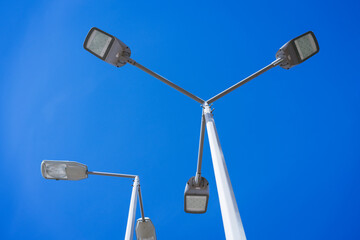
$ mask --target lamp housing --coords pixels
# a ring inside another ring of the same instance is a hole
[[[87,172],[88,170],[87,166],[83,164],[71,161],[63,161],[47,160],[43,160],[41,164],[41,171],[42,175],[45,179],[66,180],[79,180],[87,178],[88,176]]]
[[[126,58],[131,56],[131,51],[129,47],[121,41],[115,37],[95,27],[93,27],[89,32],[84,42],[83,47],[88,51],[97,57],[106,62],[118,67],[124,66],[126,63]]]
[[[155,228],[150,218],[146,217],[144,222],[142,218],[140,218],[138,219],[136,224],[135,233],[136,231],[137,240],[156,240],[156,237]]]
[[[209,197],[209,184],[207,180],[203,177],[200,177],[198,184],[196,184],[195,177],[191,177],[187,183],[185,188],[184,197],[184,211],[188,213],[197,213],[195,214],[205,213],[207,210],[208,201]]]
[[[281,47],[276,54],[276,58],[284,59],[283,60],[280,65],[283,69],[289,69],[296,65],[297,65],[305,61],[319,52],[319,46],[316,38],[313,32],[309,31],[291,40]]]

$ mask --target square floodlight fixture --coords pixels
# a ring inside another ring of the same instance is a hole
[[[106,62],[118,67],[124,66],[126,63],[126,57],[130,57],[131,53],[130,48],[121,41],[115,37],[95,27],[93,27],[89,32],[85,40],[83,45],[85,49],[97,57]]]
[[[281,47],[276,54],[276,58],[280,58],[284,60],[280,65],[283,69],[288,69],[303,62],[313,56],[319,52],[319,46],[316,38],[313,32],[309,30],[309,32],[303,34],[291,40]]]
[[[187,183],[185,188],[184,197],[184,211],[188,213],[205,213],[207,210],[208,201],[209,197],[209,184],[207,180],[203,177],[200,178],[198,184],[196,184],[195,179],[195,177],[191,177]]]
[[[144,222],[142,218],[139,218],[137,221],[135,230],[136,234],[137,240],[156,240],[156,237],[155,228],[150,218],[146,217]]]
[[[83,164],[71,161],[63,161],[47,160],[43,160],[41,164],[41,172],[43,177],[47,179],[64,180],[79,180],[87,178],[88,176],[87,172],[88,170],[87,166]]]

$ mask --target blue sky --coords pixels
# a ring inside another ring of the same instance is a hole
[[[279,47],[291,39],[311,29],[317,37],[321,52],[304,63],[289,70],[277,67],[214,103],[214,117],[245,230],[248,239],[360,239],[360,150],[360,86],[358,66],[360,34],[358,1],[189,1],[35,1],[1,1],[0,6],[1,26],[0,103],[0,145],[1,239],[120,239],[124,237],[131,191],[131,180],[96,176],[80,181],[51,181],[43,179],[40,172],[40,164],[43,159],[72,160],[87,164],[90,170],[136,174],[140,176],[145,212],[155,225],[158,239],[225,239],[207,135],[205,139],[202,173],[210,184],[210,196],[207,214],[198,215],[186,214],[183,209],[183,193],[186,181],[195,174],[201,114],[201,107],[197,103],[130,65],[118,69],[101,61],[83,49],[82,44],[89,29],[95,26],[118,37],[131,48],[133,59],[164,76],[203,99],[207,99],[270,63]]]

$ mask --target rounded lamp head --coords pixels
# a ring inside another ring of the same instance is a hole
[[[47,160],[43,160],[41,164],[41,172],[43,177],[47,179],[64,180],[79,180],[84,179],[88,177],[87,172],[87,166],[83,164],[71,161],[63,161]]]

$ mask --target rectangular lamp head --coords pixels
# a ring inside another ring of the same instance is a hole
[[[87,172],[87,166],[83,164],[71,161],[61,161],[47,160],[43,160],[41,164],[41,172],[43,177],[47,179],[64,180],[79,180],[84,179],[88,177]]]
[[[316,38],[313,32],[309,30],[309,32],[303,34],[293,39],[280,48],[276,55],[276,58],[280,58],[284,61],[279,65],[286,69],[290,69],[290,68],[303,62],[313,56],[319,52],[319,46]]]
[[[131,53],[130,48],[118,39],[115,37],[95,27],[93,27],[89,32],[85,40],[83,45],[85,49],[94,55],[102,60],[115,66],[120,67],[126,64],[126,57],[130,57]]]
[[[195,177],[192,177],[187,183],[185,188],[184,199],[184,208],[185,212],[190,213],[205,213],[207,209],[207,207],[209,196],[209,184],[207,180],[205,178],[201,177],[198,184],[195,183]]]
[[[156,236],[155,228],[150,218],[146,217],[144,222],[142,218],[138,218],[135,229],[137,240],[155,240],[157,239]]]

